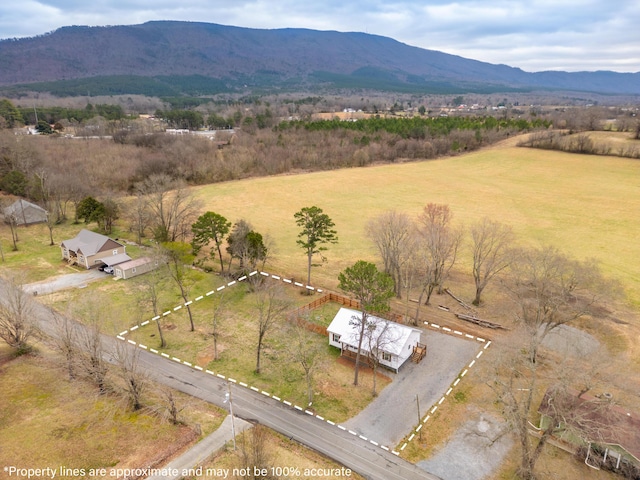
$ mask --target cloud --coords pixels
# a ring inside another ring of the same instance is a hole
[[[0,38],[7,38],[39,35],[67,25],[110,25],[137,24],[152,20],[200,21],[253,28],[304,28],[369,33],[390,37],[413,46],[441,51],[492,63],[502,63],[532,71],[556,69],[570,70],[597,70],[640,71],[640,11],[635,0],[618,0],[614,3],[602,0],[432,0],[425,4],[424,0],[369,0],[305,2],[286,0],[238,0],[233,2],[200,0],[132,0],[128,1],[108,0],[27,0],[18,2],[4,2],[0,7]]]

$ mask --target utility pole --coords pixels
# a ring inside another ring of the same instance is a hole
[[[419,399],[418,395],[416,393],[415,399],[416,397],[417,408],[418,422],[418,426],[420,426],[421,418],[420,408]],[[422,440],[422,429],[420,429],[419,434],[419,439]]]
[[[229,382],[227,383],[228,387],[228,393],[225,394],[225,399],[224,403],[230,402],[229,403],[232,429],[233,447],[234,451],[236,450],[235,427],[234,417],[233,412],[233,406],[231,392],[231,383]]]

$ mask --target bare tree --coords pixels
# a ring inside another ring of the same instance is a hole
[[[192,280],[188,274],[186,265],[192,263],[194,258],[190,245],[182,242],[167,242],[162,245],[167,267],[171,277],[179,288],[181,297],[184,301],[187,310],[190,323],[190,330],[195,332],[195,327],[192,312],[188,302],[190,290],[193,284]]]
[[[481,304],[481,296],[488,283],[498,274],[508,267],[512,259],[512,246],[515,237],[510,227],[485,217],[480,221],[471,226],[473,265],[473,274],[476,290],[475,297],[472,303],[477,306]]]
[[[119,368],[121,380],[124,382],[124,394],[128,399],[134,411],[139,410],[142,406],[142,394],[147,388],[149,383],[149,379],[138,367],[139,363],[140,349],[123,342],[115,343],[114,358]]]
[[[140,303],[149,305],[151,309],[157,327],[160,340],[160,348],[165,348],[167,345],[163,332],[161,321],[163,317],[160,316],[159,299],[160,290],[161,290],[160,284],[162,280],[162,275],[160,269],[155,269],[142,276],[141,286],[142,290],[141,292]],[[164,263],[165,261],[157,251],[154,255],[155,261]]]
[[[19,241],[17,228],[18,224],[18,219],[15,211],[8,211],[9,203],[6,199],[0,199],[0,209],[2,212],[5,224],[8,224],[11,232],[13,248],[13,251],[17,251],[18,247],[17,242]]]
[[[256,290],[255,309],[257,316],[257,321],[258,335],[256,349],[256,367],[255,371],[258,375],[261,370],[261,354],[265,344],[265,339],[268,333],[284,318],[286,313],[291,307],[291,301],[286,297],[282,287],[278,284],[267,282],[259,285]]]
[[[399,340],[399,333],[393,328],[393,324],[386,320],[377,318],[373,321],[371,321],[367,324],[365,332],[366,341],[369,353],[369,360],[372,367],[373,377],[372,395],[377,397],[377,372],[381,362],[392,358],[389,351],[393,349],[393,345]]]
[[[148,210],[150,214],[152,227],[155,239],[160,242],[184,240],[190,232],[190,227],[197,217],[198,203],[183,184],[164,174],[153,175],[136,185],[137,194],[142,195],[146,198]]]
[[[78,326],[67,316],[55,310],[51,310],[52,321],[55,333],[53,340],[56,348],[64,357],[69,380],[75,379],[79,353],[79,339]]]
[[[304,373],[307,390],[307,397],[309,405],[313,402],[314,378],[315,374],[322,366],[322,348],[320,344],[314,341],[310,334],[301,323],[295,323],[289,330],[289,338],[288,347],[290,358],[301,367]]]
[[[503,286],[513,302],[515,321],[527,331],[528,349],[531,362],[535,363],[539,347],[548,334],[562,325],[568,324],[589,313],[599,299],[615,293],[614,285],[604,279],[594,262],[580,262],[569,258],[553,247],[545,247],[541,249],[520,250],[511,265],[510,274],[503,282]]]
[[[9,277],[0,277],[0,283],[3,286],[4,294],[0,300],[0,337],[11,347],[15,349],[18,354],[28,353],[31,349],[29,342],[32,337],[37,333],[37,327],[34,318],[33,305],[33,301],[23,289],[21,280],[15,276]]]
[[[173,425],[177,425],[183,423],[180,419],[180,414],[184,409],[187,405],[179,406],[178,401],[173,391],[169,388],[165,388],[161,390],[161,396],[163,403],[162,408],[163,416],[169,420]]]
[[[136,234],[137,243],[141,244],[147,230],[151,222],[151,214],[147,204],[147,200],[140,190],[135,191],[135,197],[132,201],[132,203],[126,210],[125,214],[129,221],[130,227]]]
[[[583,395],[600,383],[603,376],[602,366],[609,363],[602,352],[592,352],[585,354],[578,351],[572,354],[565,352],[563,358],[545,349],[544,360],[533,362],[526,351],[530,331],[519,327],[511,336],[497,341],[495,347],[497,351],[488,385],[493,390],[506,422],[506,428],[515,433],[520,449],[520,465],[518,469],[518,478],[532,480],[536,478],[536,465],[544,448],[552,437],[566,435],[576,438],[593,439],[599,438],[599,430],[604,426],[594,414],[606,408],[605,404],[594,399],[584,399]],[[538,429],[530,424],[539,407],[546,417]],[[543,394],[542,389],[548,389],[544,394],[542,404],[537,403]],[[534,429],[538,430],[537,435],[531,435]]]
[[[230,298],[224,289],[215,295],[212,299],[213,303],[212,310],[212,332],[214,348],[214,360],[219,360],[218,346],[218,342],[220,335],[219,327],[222,319],[226,314],[228,305]]]
[[[264,470],[271,471],[270,468],[273,464],[273,454],[270,448],[267,428],[258,424],[249,430],[241,432],[239,441],[240,449],[239,457],[240,467],[238,470],[246,474],[235,477],[238,478],[256,480],[275,480],[275,477],[270,474],[266,476],[257,473]]]
[[[81,354],[79,358],[81,369],[86,376],[98,389],[99,394],[105,394],[107,391],[106,379],[109,369],[108,364],[105,359],[105,352],[102,337],[100,323],[100,318],[95,311],[91,314],[92,322],[79,331],[79,342]]]
[[[423,240],[422,244],[424,264],[423,281],[423,291],[426,295],[425,304],[429,304],[432,293],[437,288],[438,293],[442,293],[443,285],[451,269],[455,263],[462,238],[462,230],[451,226],[452,214],[448,205],[430,203],[424,209],[419,218],[420,230]]]
[[[396,296],[400,298],[403,284],[401,270],[404,262],[410,256],[412,236],[415,227],[412,221],[407,214],[393,210],[389,210],[375,217],[368,222],[366,226],[366,233],[376,246],[384,263],[384,271],[392,277],[394,281],[395,291]]]

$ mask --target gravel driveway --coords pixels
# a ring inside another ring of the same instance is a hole
[[[25,285],[22,288],[27,292],[42,295],[53,293],[57,291],[72,288],[80,288],[85,286],[89,283],[94,281],[110,277],[112,276],[96,269],[85,272],[73,273],[61,275],[42,281]]]
[[[427,471],[440,477],[444,480],[478,480],[489,477],[500,465],[514,443],[508,434],[503,435],[504,423],[487,415],[477,415],[476,417],[466,422],[436,454],[427,460],[419,462],[417,465]]]
[[[472,360],[483,345],[476,341],[459,338],[432,331],[423,331],[421,342],[427,345],[427,354],[420,364],[415,364],[408,360],[401,368],[398,374],[388,373],[394,381],[381,391],[378,397],[356,416],[344,423],[344,426],[383,445],[394,448],[402,438],[418,425],[416,394],[418,395],[422,418],[428,411],[443,395],[462,370]]]

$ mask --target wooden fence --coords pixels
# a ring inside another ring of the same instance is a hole
[[[300,325],[309,330],[322,335],[327,335],[327,328],[323,326],[307,321],[304,317],[310,312],[329,302],[334,302],[349,308],[360,309],[360,302],[345,296],[333,293],[328,293],[308,304],[298,308],[290,313],[288,317],[291,322]],[[404,316],[390,312],[380,316],[400,324],[404,323]]]

